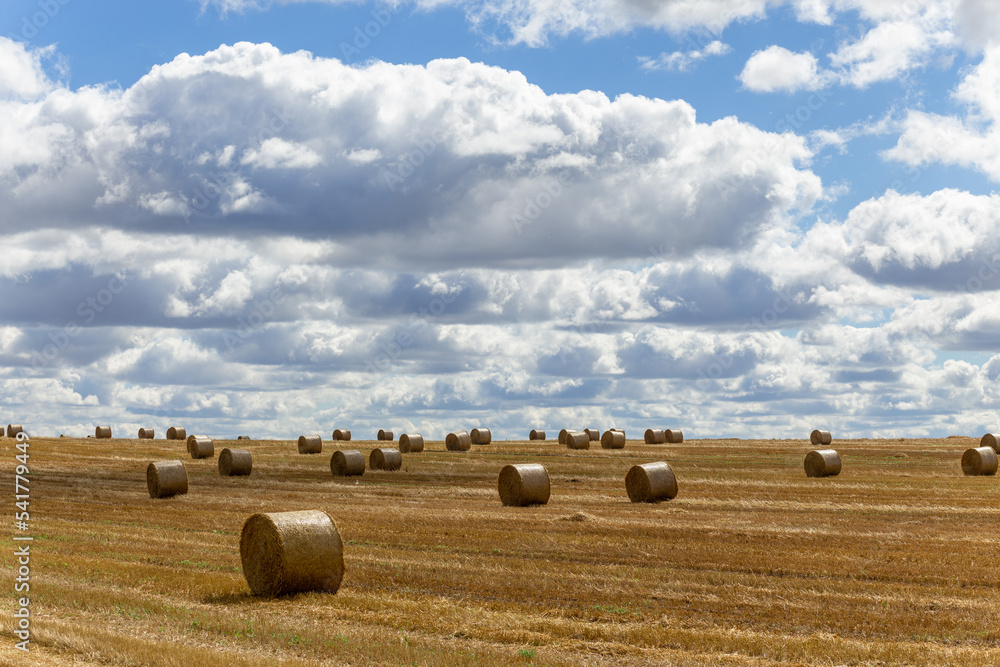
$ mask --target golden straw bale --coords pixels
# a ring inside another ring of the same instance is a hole
[[[671,429],[667,429],[664,433],[666,442],[674,444],[683,443],[684,439],[683,433],[681,430]]]
[[[401,469],[402,459],[401,453],[398,449],[390,448],[379,448],[372,451],[369,457],[369,469],[376,470],[394,471]]]
[[[538,430],[532,429],[529,434],[529,440],[533,441],[538,440],[542,441],[546,440],[546,432],[542,430]]]
[[[240,542],[240,551],[243,573],[252,592],[260,596],[277,596],[295,592],[314,591],[336,593],[341,584],[345,569],[342,540],[335,524],[328,514],[318,509],[287,512],[254,514],[244,522]]]
[[[155,433],[153,428],[140,428],[138,432],[138,439],[155,439]]]
[[[421,434],[402,434],[399,439],[399,451],[402,453],[413,453],[422,452],[424,449],[424,440]]]
[[[185,466],[181,461],[174,460],[168,461],[150,462],[146,472],[148,490],[150,498],[164,498],[176,495],[186,494],[188,490],[188,479]]]
[[[322,453],[322,441],[321,436],[317,434],[311,435],[301,435],[298,439],[298,450],[299,454],[317,454]]]
[[[247,476],[251,474],[252,470],[252,455],[248,450],[225,448],[221,451],[218,464],[220,476]]]
[[[104,439],[108,439],[112,438],[112,430],[110,426],[97,426],[95,430],[95,438]]]
[[[524,506],[536,504],[546,504],[550,496],[550,483],[547,471],[542,464],[511,464],[505,466],[500,472],[498,480],[498,490],[503,506]]]
[[[482,445],[491,444],[492,436],[490,429],[481,427],[475,428],[470,432],[471,443],[477,445]]]
[[[351,441],[351,431],[346,429],[335,429],[332,434],[333,440],[338,441]]]
[[[448,451],[468,451],[471,447],[471,436],[465,431],[459,431],[457,432],[449,433],[446,437],[446,447]]]
[[[805,459],[804,464],[805,471],[808,477],[819,477],[836,476],[841,472],[842,466],[841,458],[837,451],[830,449],[825,450],[815,450],[808,453]]]
[[[996,475],[998,468],[998,456],[995,450],[991,447],[987,446],[976,448],[970,448],[963,455],[961,461],[961,466],[964,474],[968,476],[978,476],[983,475],[987,476]]]
[[[666,442],[666,435],[662,429],[647,429],[644,434],[644,440],[645,444],[662,444]]]
[[[586,428],[582,431],[587,434],[590,440],[594,442],[600,442],[600,433],[599,429]]]
[[[810,439],[812,446],[829,445],[832,443],[832,437],[829,431],[817,430],[811,431]]]
[[[186,429],[182,427],[171,427],[167,429],[166,440],[186,440],[187,438]]]
[[[623,449],[626,444],[626,440],[624,432],[619,430],[607,430],[602,436],[601,443],[602,449]]]
[[[212,439],[207,436],[201,435],[192,435],[187,438],[186,444],[188,451],[193,459],[209,458],[214,456],[214,443]]]
[[[654,462],[640,465],[633,465],[626,475],[625,482],[627,492],[631,502],[655,502],[672,499],[677,496],[678,489],[675,476],[669,464],[665,462]]]
[[[390,442],[394,440],[394,435],[392,431],[380,429],[377,435],[377,440],[380,441],[390,441]]]
[[[1000,440],[1000,436],[991,433],[987,433],[981,438],[980,447],[990,447],[996,452],[1000,452],[998,440]]]
[[[331,468],[331,472],[333,476],[356,476],[363,475],[365,470],[365,457],[359,450],[338,450],[333,453],[330,464]]]
[[[566,436],[566,444],[568,449],[581,450],[586,450],[590,448],[590,437],[586,432],[569,431]]]

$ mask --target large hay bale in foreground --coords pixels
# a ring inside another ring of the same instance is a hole
[[[989,447],[996,452],[1000,451],[1000,436],[991,433],[987,433],[981,438],[980,447]]]
[[[193,459],[209,458],[214,456],[214,443],[212,439],[207,436],[201,435],[192,435],[187,438],[186,444],[188,451]]]
[[[482,445],[491,444],[492,436],[490,429],[481,427],[475,428],[470,432],[471,443],[477,445]]]
[[[683,443],[684,439],[683,432],[680,430],[672,429],[668,429],[664,432],[666,443],[676,444]]]
[[[322,440],[319,434],[307,435],[302,435],[298,437],[298,450],[299,454],[317,454],[322,453]]]
[[[498,490],[503,506],[524,506],[536,504],[546,504],[550,496],[550,483],[547,471],[542,464],[511,464],[505,466],[500,472],[498,480]]]
[[[220,476],[247,476],[251,474],[252,470],[252,455],[248,450],[224,448],[220,454],[218,464]]]
[[[424,449],[424,440],[421,434],[400,434],[398,450],[402,453],[413,453],[422,452]]]
[[[166,434],[166,440],[186,440],[187,438],[186,429],[182,427],[169,427]]]
[[[987,445],[979,448],[970,448],[963,455],[961,461],[961,466],[964,474],[968,476],[979,476],[983,475],[987,476],[996,475],[998,468],[998,456],[995,450]]]
[[[151,498],[164,498],[176,495],[186,494],[188,490],[188,477],[183,462],[176,460],[152,462],[147,466],[146,474],[148,491]]]
[[[468,451],[471,447],[471,436],[466,431],[450,432],[446,437],[445,445],[448,451]]]
[[[628,472],[625,479],[626,489],[631,502],[655,502],[672,499],[677,496],[678,489],[676,479],[671,467],[665,462],[655,462],[633,466]]]
[[[138,439],[155,439],[155,433],[153,428],[140,428],[138,431]]]
[[[604,432],[601,439],[601,447],[604,449],[624,449],[626,442],[624,431],[615,430],[609,430]]]
[[[666,435],[662,429],[647,429],[644,434],[644,440],[645,444],[662,444],[666,442]]]
[[[343,450],[333,452],[330,464],[332,476],[356,476],[363,475],[365,470],[365,457],[359,450]]]
[[[377,434],[377,441],[394,441],[394,435],[392,431],[380,429]]]
[[[546,432],[542,430],[538,430],[532,429],[529,434],[529,440],[534,441],[542,441],[546,440]]]
[[[594,442],[599,442],[600,438],[600,433],[599,429],[584,428],[583,433],[587,434],[590,440]]]
[[[95,438],[104,439],[108,439],[112,438],[112,430],[110,426],[97,426],[95,430]]]
[[[841,458],[837,451],[830,449],[825,450],[816,450],[809,452],[805,458],[804,465],[805,471],[808,477],[819,477],[836,476],[841,472],[842,466]]]
[[[7,438],[8,437],[14,438],[20,433],[24,432],[23,426],[19,424],[8,424],[6,431]]]
[[[376,470],[394,471],[401,469],[402,459],[401,453],[398,449],[390,448],[379,448],[372,451],[369,457],[369,469]]]
[[[567,433],[566,440],[566,445],[568,449],[577,450],[589,450],[591,440],[589,435],[585,432],[571,431]]]
[[[811,444],[815,446],[826,445],[830,445],[832,442],[832,437],[829,431],[817,430],[811,431],[810,438]]]
[[[328,514],[318,509],[288,512],[254,514],[245,521],[241,534],[240,551],[243,573],[250,588],[255,595],[276,596],[294,592],[317,591],[335,593],[339,589],[344,573],[343,543],[335,524]]]
[[[332,434],[333,441],[351,441],[351,431],[346,429],[335,429]]]

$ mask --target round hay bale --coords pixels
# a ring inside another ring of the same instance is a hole
[[[187,438],[186,444],[188,451],[193,459],[210,458],[214,456],[214,443],[212,439],[207,436],[201,435],[192,435]]]
[[[996,452],[1000,451],[997,446],[1000,446],[1000,436],[991,433],[987,433],[981,438],[980,447],[989,447]]]
[[[176,460],[152,462],[147,466],[146,474],[148,491],[151,498],[164,498],[176,495],[186,494],[188,490],[188,477],[183,462]]]
[[[298,438],[298,450],[299,454],[317,454],[322,452],[322,443],[321,436],[317,434],[307,436],[303,435]]]
[[[419,434],[402,434],[399,439],[399,446],[398,448],[401,453],[413,453],[422,452],[424,449],[424,438]]]
[[[241,435],[237,437],[237,440],[246,440],[248,441],[253,439],[250,436],[246,435]]]
[[[837,451],[830,449],[825,450],[816,450],[809,452],[805,458],[804,465],[805,471],[808,477],[817,477],[836,476],[841,472],[842,466],[841,458]]]
[[[465,431],[459,431],[457,432],[449,433],[446,437],[445,445],[448,451],[468,451],[471,447],[471,436]]]
[[[344,429],[335,429],[332,434],[333,440],[338,441],[351,441],[351,434],[350,430]]]
[[[600,442],[600,433],[599,429],[594,429],[586,428],[583,432],[587,434],[592,442]]]
[[[95,438],[104,439],[110,439],[112,436],[112,431],[110,426],[97,426],[95,430]]]
[[[246,450],[225,448],[221,451],[218,463],[220,476],[247,476],[251,474],[252,468],[252,454]]]
[[[662,444],[666,442],[666,435],[662,429],[646,429],[644,436],[644,442],[647,444]]]
[[[472,444],[481,445],[491,444],[492,436],[490,429],[481,427],[478,428],[474,428],[470,433],[470,436]]]
[[[542,430],[538,430],[532,429],[529,434],[529,440],[534,441],[538,440],[542,441],[546,440],[546,432]]]
[[[569,431],[566,437],[566,445],[568,449],[579,450],[588,450],[590,447],[591,438],[586,432]]]
[[[501,470],[498,480],[498,489],[501,501],[504,506],[524,506],[536,504],[546,504],[550,496],[550,483],[547,471],[542,464],[511,464],[506,466]]]
[[[379,448],[372,451],[369,458],[369,468],[373,470],[379,470],[394,471],[401,469],[402,459],[401,453],[398,449],[390,448]]]
[[[24,433],[23,425],[18,424],[8,424],[6,431],[7,437],[15,438],[19,433]]]
[[[624,431],[614,430],[607,430],[602,436],[601,443],[601,447],[605,449],[624,449],[626,442]]]
[[[153,428],[140,428],[138,431],[138,439],[154,439],[155,435]]]
[[[810,438],[811,444],[815,446],[824,445],[830,445],[832,442],[832,437],[829,431],[815,430],[811,432]]]
[[[332,476],[359,476],[364,474],[365,468],[365,457],[359,450],[338,450],[333,453],[330,464]]]
[[[394,440],[394,435],[392,431],[390,431],[379,429],[377,436],[377,440],[380,441],[390,441],[390,442]]]
[[[296,592],[315,591],[336,593],[342,581],[345,569],[343,554],[343,543],[335,524],[328,514],[317,510],[254,514],[244,522],[240,540],[240,553],[244,576],[254,595],[275,596]]]
[[[167,429],[166,440],[186,440],[187,438],[186,429],[182,427],[171,427]]]
[[[558,436],[558,443],[565,446],[566,442],[567,434],[571,431],[567,429],[561,429]]]
[[[625,484],[628,495],[632,502],[655,502],[672,499],[677,496],[678,489],[675,476],[669,464],[665,462],[655,462],[639,465],[634,465],[628,472],[625,479]]]
[[[677,444],[678,443],[683,443],[684,439],[683,433],[681,430],[667,429],[664,434],[667,443]]]
[[[968,476],[995,475],[998,469],[998,457],[996,452],[992,447],[986,446],[976,448],[970,448],[963,455],[961,461],[961,466],[964,474]]]

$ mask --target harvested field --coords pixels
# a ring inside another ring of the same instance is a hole
[[[405,456],[399,472],[367,471],[360,477],[331,477],[328,457],[299,457],[292,441],[239,441],[254,456],[252,477],[220,477],[215,459],[191,460],[172,442],[161,440],[32,439],[30,447],[31,513],[31,654],[15,651],[12,623],[15,558],[4,556],[0,664],[55,665],[486,665],[1000,665],[1000,587],[982,569],[1000,549],[1000,478],[963,476],[960,459],[979,437],[936,440],[836,440],[845,467],[837,478],[806,478],[801,468],[810,440],[699,440],[663,447],[630,440],[625,450],[569,450],[559,443],[497,442],[458,455],[429,440],[420,456]],[[343,540],[346,571],[338,594],[305,593],[274,599],[254,597],[242,575],[239,544],[242,525],[251,514],[313,509],[329,513]],[[509,463],[542,463],[551,477],[551,497],[545,506],[503,507],[497,494],[497,475]],[[633,464],[668,461],[681,489],[675,499],[658,504],[630,503],[623,480]],[[150,500],[145,477],[149,461],[182,459],[189,477],[188,495]],[[367,457],[380,443],[357,440],[351,444]],[[13,466],[6,465],[0,483],[14,489]],[[15,550],[9,529],[3,537],[5,554]],[[235,441],[215,440],[218,447],[238,447]]]

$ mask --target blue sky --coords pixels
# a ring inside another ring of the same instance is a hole
[[[531,427],[684,427],[689,436],[739,436],[749,430],[793,438],[825,425],[843,435],[948,435],[996,428],[1000,345],[997,290],[1000,285],[1000,131],[1000,52],[996,11],[985,0],[919,0],[901,4],[859,0],[673,0],[649,4],[627,0],[415,0],[393,4],[228,0],[128,3],[34,0],[0,7],[0,315],[0,419],[24,422],[38,432],[88,433],[94,423],[112,423],[120,434],[180,419],[190,431],[288,436],[349,426],[359,434],[385,427],[437,438],[454,429],[489,422],[499,437],[522,437]]]

